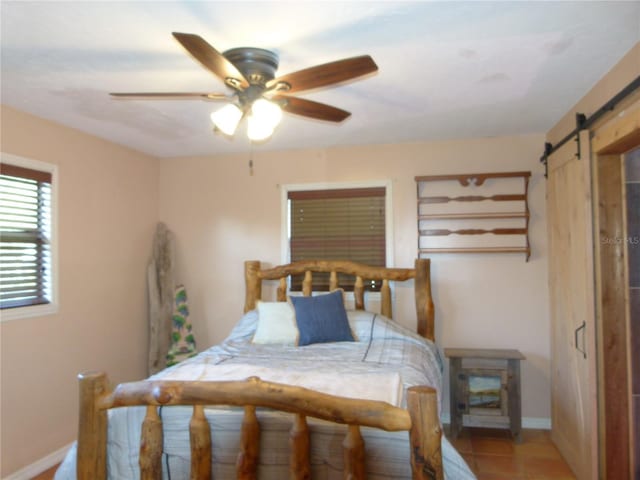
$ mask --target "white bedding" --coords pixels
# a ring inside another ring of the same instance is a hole
[[[229,380],[258,376],[264,380],[294,384],[333,394],[380,400],[404,407],[406,389],[413,385],[432,385],[440,391],[442,376],[441,362],[437,349],[433,344],[382,316],[367,312],[349,312],[349,321],[358,341],[318,344],[301,347],[277,345],[255,345],[250,342],[258,321],[254,310],[243,317],[226,340],[194,357],[154,375],[151,379],[197,380]],[[144,407],[109,410],[108,470],[110,479],[124,480],[139,478],[138,453],[141,423],[144,417]],[[387,432],[363,427],[367,456],[367,471],[369,479],[392,479],[411,478],[407,432]],[[261,426],[259,479],[279,479],[288,477],[288,432],[291,426],[291,415],[258,409],[258,416]],[[189,478],[189,450],[188,429],[191,407],[162,407],[160,411],[164,426],[163,474],[165,479],[175,480]],[[235,462],[238,450],[241,409],[228,407],[205,410],[212,429],[213,457],[213,477],[219,479],[235,478]],[[313,479],[341,479],[343,427],[309,419],[312,435],[311,458]],[[442,445],[445,478],[452,480],[463,480],[475,478],[463,460],[444,437]],[[57,473],[56,480],[70,480],[75,478],[75,450],[71,451]]]
[[[314,371],[312,376],[307,372],[284,366],[277,367],[257,365],[242,363],[224,363],[216,365],[194,363],[162,376],[162,380],[187,380],[195,378],[202,381],[219,381],[244,380],[253,376],[262,380],[284,384],[298,386],[333,395],[351,398],[364,398],[386,402],[395,406],[399,405],[402,399],[402,384],[400,374],[396,372],[367,372],[359,373],[328,371]]]

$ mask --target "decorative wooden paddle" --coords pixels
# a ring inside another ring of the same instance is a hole
[[[451,234],[466,235],[474,235],[490,233],[498,235],[511,235],[526,234],[526,228],[495,228],[493,229],[461,229],[457,230],[441,229],[429,229],[420,231],[420,235],[431,236],[446,236]]]
[[[453,201],[471,202],[487,200],[500,201],[522,201],[526,200],[526,195],[520,194],[496,194],[498,195],[486,196],[460,196],[456,197],[442,196],[422,197],[418,202],[422,204],[443,203],[447,203]]]

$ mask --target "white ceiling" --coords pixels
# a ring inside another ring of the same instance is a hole
[[[220,103],[198,100],[120,100],[109,97],[108,91],[187,91],[226,92],[223,83],[197,63],[170,34],[174,31],[199,34],[220,51],[243,45],[272,49],[280,55],[278,75],[351,56],[370,54],[379,66],[379,73],[341,86],[298,94],[302,97],[352,111],[352,116],[340,125],[286,114],[272,139],[255,149],[283,149],[491,136],[547,132],[640,38],[640,1],[512,2],[330,2],[104,1],[1,1],[1,103],[157,156],[166,157],[248,151],[249,143],[242,131],[233,141],[213,133],[209,115]]]

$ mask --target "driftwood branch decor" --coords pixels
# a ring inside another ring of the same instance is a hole
[[[173,233],[162,223],[158,223],[153,242],[152,256],[147,269],[147,276],[149,307],[149,342],[148,375],[154,374],[166,367],[166,356],[170,348],[174,292],[174,275],[175,255],[174,248],[175,242]]]

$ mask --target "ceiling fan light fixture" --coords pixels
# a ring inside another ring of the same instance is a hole
[[[255,141],[262,141],[268,139],[273,133],[275,127],[269,123],[258,117],[253,114],[251,114],[248,118],[247,134],[250,140]]]
[[[274,130],[280,122],[282,117],[282,111],[279,105],[263,98],[259,98],[252,103],[251,110],[251,114],[248,119],[248,128],[247,133],[249,138],[253,141],[261,141],[267,139],[272,135]]]
[[[252,105],[251,111],[253,117],[258,119],[262,123],[269,126],[273,129],[279,124],[282,118],[282,111],[279,105],[263,98],[258,98]]]
[[[236,104],[228,104],[211,114],[211,119],[216,129],[229,136],[233,135],[243,115],[242,111]]]

